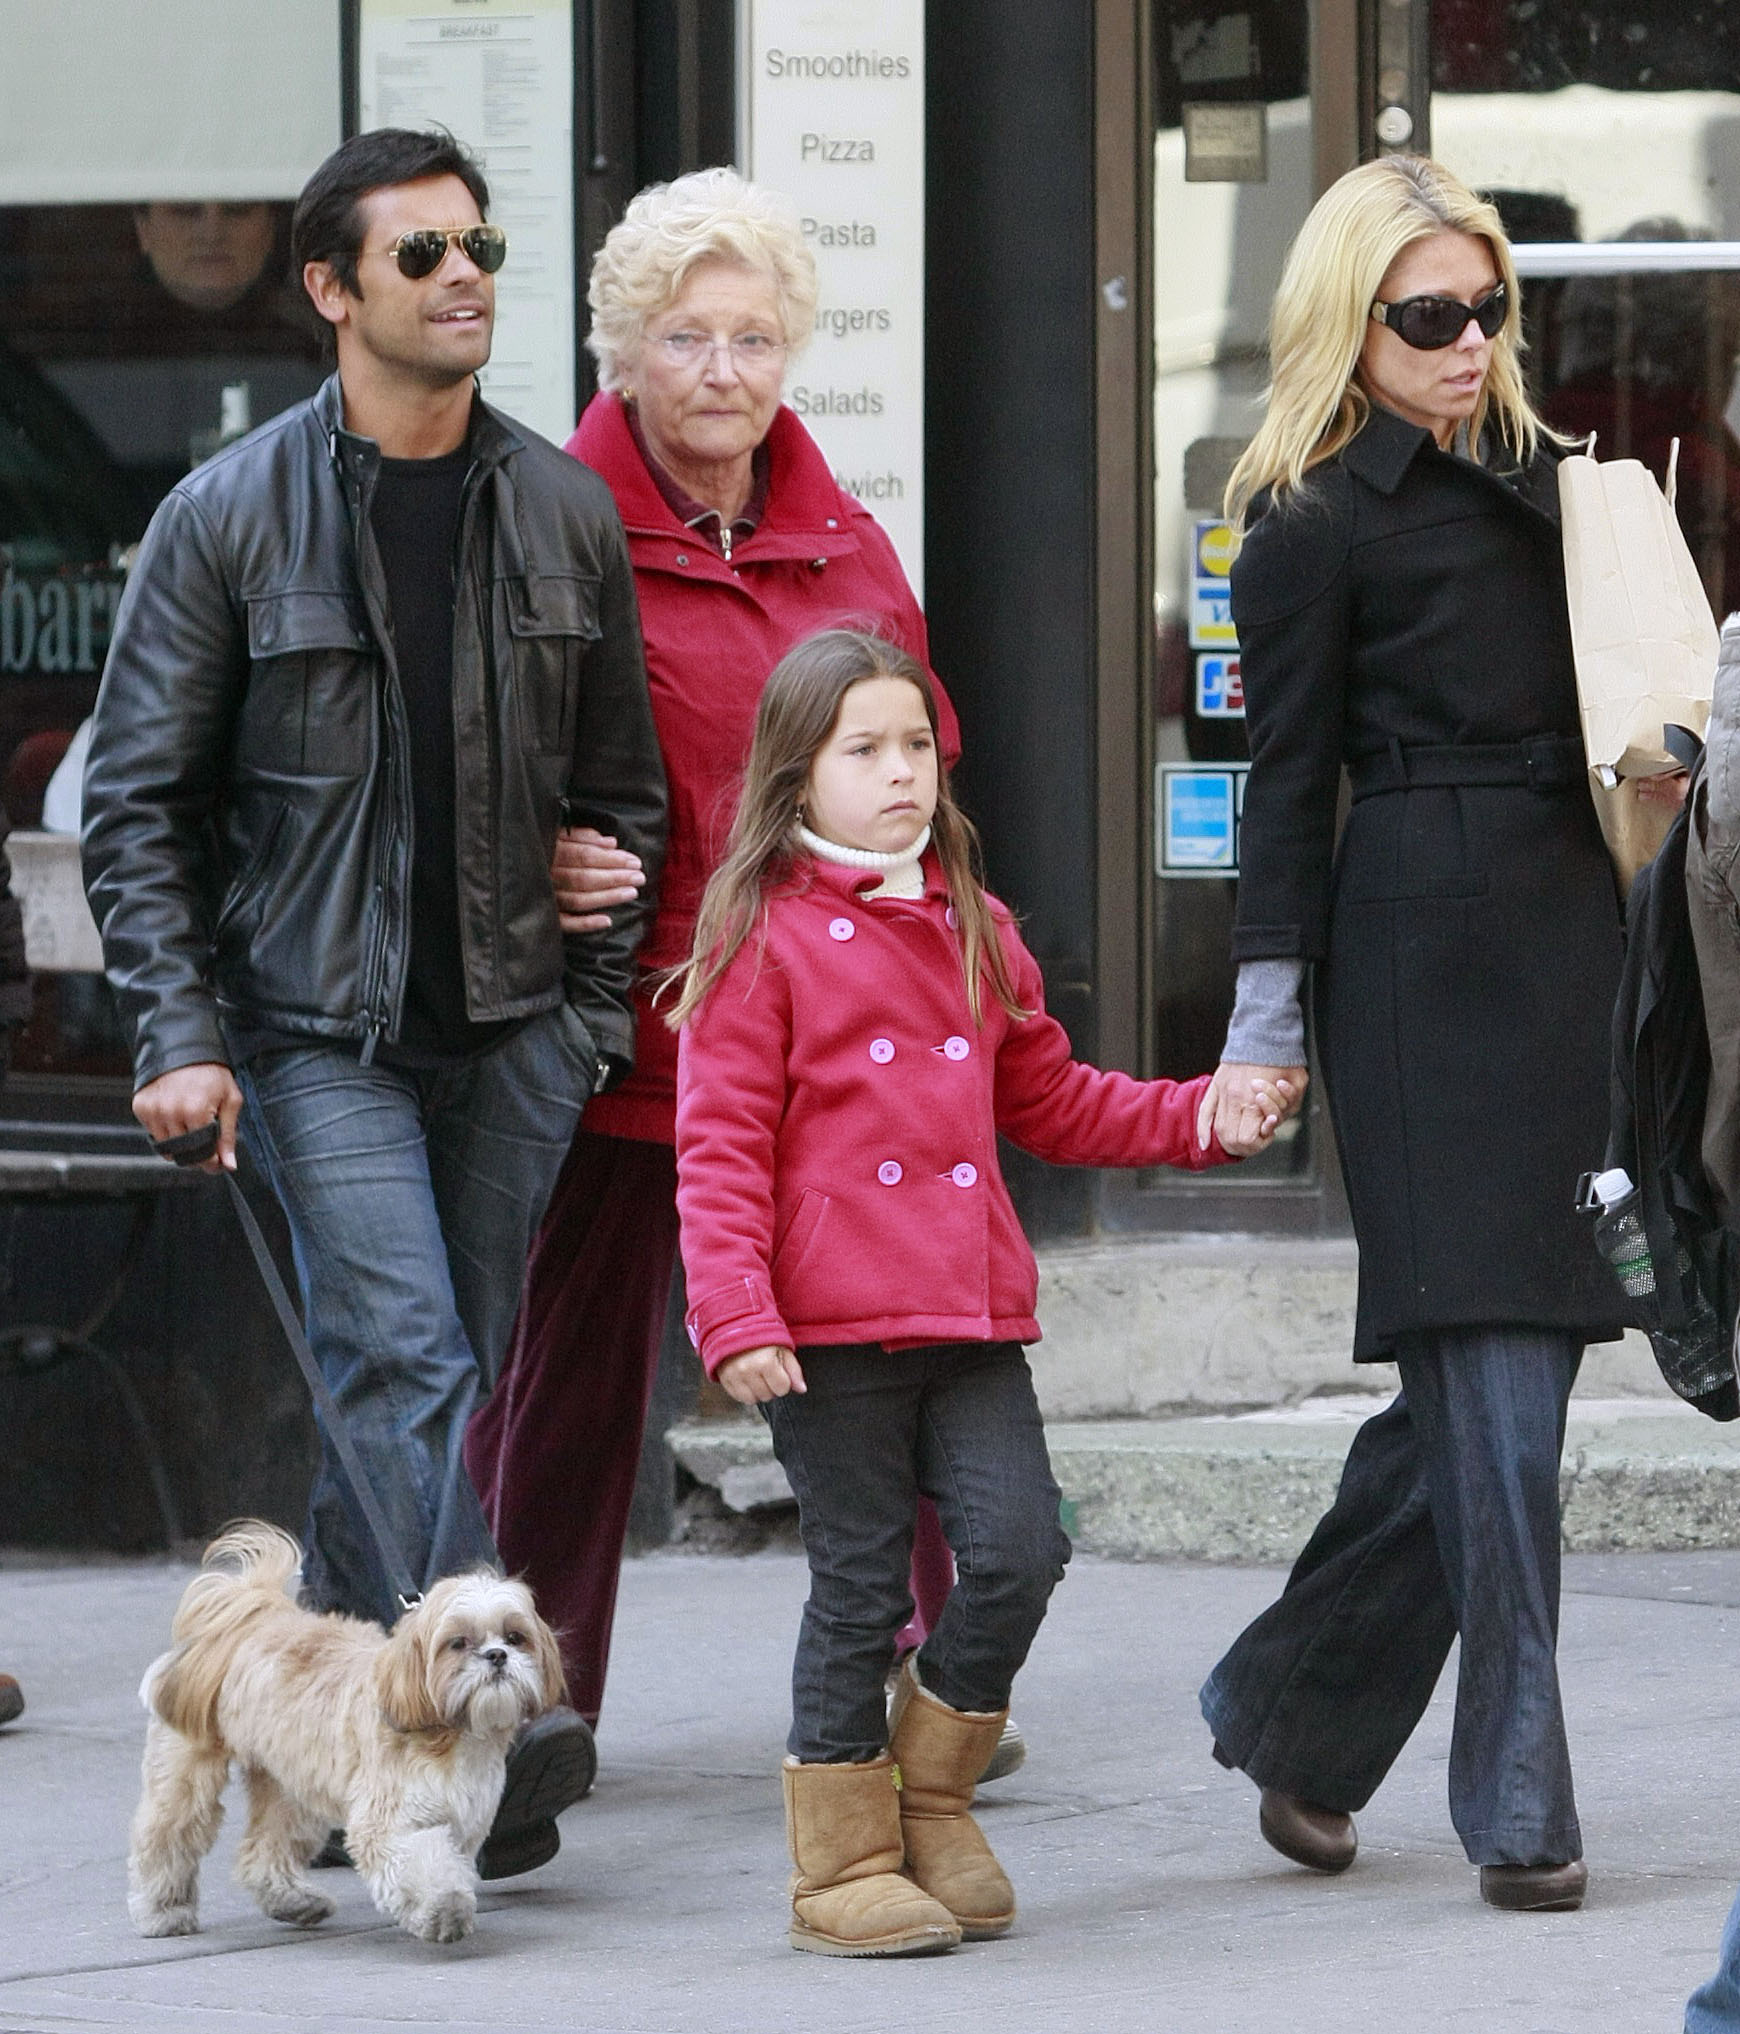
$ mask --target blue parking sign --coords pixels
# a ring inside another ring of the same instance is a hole
[[[1231,875],[1237,872],[1238,781],[1244,770],[1163,764],[1160,769],[1158,874],[1167,875]]]

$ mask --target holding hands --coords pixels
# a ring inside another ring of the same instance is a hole
[[[1279,1068],[1222,1061],[1216,1071],[1200,1107],[1197,1128],[1199,1146],[1206,1150],[1213,1132],[1226,1152],[1237,1158],[1253,1156],[1267,1148],[1280,1124],[1294,1114],[1302,1103],[1309,1076],[1305,1066]]]

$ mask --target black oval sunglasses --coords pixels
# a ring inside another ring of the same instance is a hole
[[[1430,294],[1415,296],[1394,304],[1373,303],[1370,316],[1390,330],[1407,345],[1418,350],[1440,350],[1454,343],[1472,320],[1485,338],[1495,338],[1505,319],[1508,307],[1507,285],[1500,283],[1474,306],[1444,295]]]

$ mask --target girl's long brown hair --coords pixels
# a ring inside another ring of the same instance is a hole
[[[983,1023],[981,984],[986,977],[1003,1008],[1017,1021],[1034,1014],[1019,1003],[1013,975],[983,888],[977,831],[953,799],[941,753],[935,692],[925,668],[898,646],[869,631],[834,627],[794,645],[774,669],[762,693],[741,796],[723,859],[707,885],[699,912],[690,960],[670,978],[681,986],[667,1021],[675,1030],[691,1015],[765,918],[767,895],[793,880],[806,853],[798,836],[799,812],[813,761],[833,733],[846,693],[857,683],[883,677],[907,680],[920,692],[938,751],[938,800],[930,834],[957,917],[966,992],[975,1024]]]

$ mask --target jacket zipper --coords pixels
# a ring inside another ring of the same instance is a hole
[[[389,1014],[383,1006],[387,940],[388,878],[395,825],[393,808],[399,788],[400,766],[392,707],[396,675],[389,636],[381,631],[387,682],[383,692],[383,718],[387,788],[388,823],[377,851],[374,888],[374,922],[372,947],[363,996],[364,1037],[358,1063],[365,1068],[373,1064],[379,1044],[388,1029]],[[362,567],[367,534],[367,505],[359,476],[354,491],[355,546],[366,606],[370,589]]]

